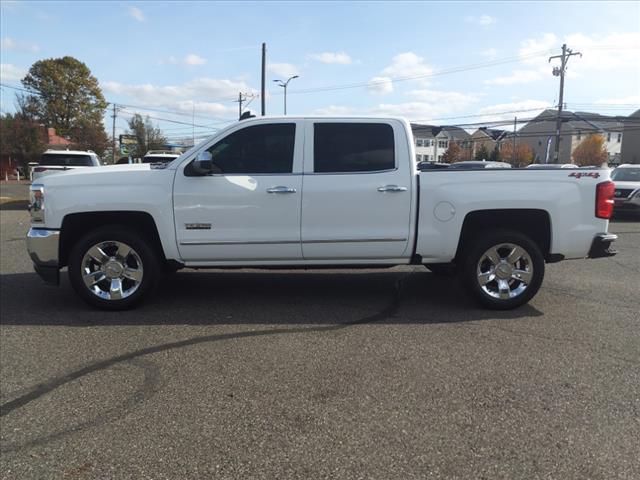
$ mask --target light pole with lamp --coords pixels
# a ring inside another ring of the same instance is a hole
[[[287,93],[287,87],[289,83],[292,79],[299,78],[299,76],[298,75],[294,75],[286,80],[286,82],[282,82],[284,81],[278,79],[274,80],[273,81],[277,83],[279,86],[284,88],[284,115],[288,114],[287,113],[287,103],[286,99]]]

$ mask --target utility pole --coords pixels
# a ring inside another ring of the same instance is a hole
[[[265,96],[266,91],[266,87],[265,83],[266,79],[265,71],[266,65],[266,43],[262,43],[262,58],[261,81],[261,115],[265,117],[266,111],[266,107],[265,103],[266,95]]]
[[[241,119],[242,115],[242,104],[248,100],[248,99],[252,99],[256,97],[254,96],[256,95],[239,92],[238,100],[234,100],[239,104],[239,120]]]
[[[192,142],[194,146],[195,144],[195,103],[192,99]]]
[[[514,160],[516,156],[516,133],[517,117],[514,117],[514,123],[513,140],[513,144],[512,165],[514,162]]]
[[[559,144],[561,136],[561,125],[562,121],[561,117],[563,106],[564,82],[564,78],[566,71],[566,66],[570,57],[576,55],[582,56],[581,52],[574,52],[570,49],[567,48],[566,44],[562,44],[562,54],[550,57],[549,61],[559,58],[561,61],[561,67],[554,67],[552,72],[554,76],[560,76],[560,87],[558,109],[556,124],[556,140],[554,148],[554,163],[559,163]]]
[[[116,146],[115,130],[116,126],[116,120],[117,110],[115,102],[113,105],[113,111],[112,116],[113,120],[112,125],[112,164],[115,164],[116,162],[115,158]]]

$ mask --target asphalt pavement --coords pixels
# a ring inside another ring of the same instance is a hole
[[[4,479],[56,478],[89,479],[323,479],[505,478],[610,479],[640,479],[640,222],[624,219],[612,223],[610,230],[620,235],[617,257],[549,264],[543,287],[529,305],[507,313],[478,309],[455,281],[412,267],[372,271],[183,271],[164,278],[156,296],[135,311],[112,313],[91,310],[75,296],[64,273],[61,287],[46,287],[33,271],[23,242],[29,216],[22,210],[2,209],[0,216],[0,477]]]

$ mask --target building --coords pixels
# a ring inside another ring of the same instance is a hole
[[[448,148],[450,142],[456,142],[463,150],[463,156],[470,155],[471,147],[471,135],[462,128],[450,126],[434,126],[428,125],[412,124],[411,126],[415,143],[416,161],[441,162],[444,154]]]
[[[624,120],[624,129],[621,147],[621,163],[629,163],[640,164],[640,110],[638,110]]]
[[[471,135],[472,149],[472,154],[474,158],[478,150],[484,146],[490,154],[495,148],[499,149],[507,137],[508,133],[504,130],[496,129],[492,129],[485,127],[481,127]]]
[[[620,164],[623,132],[624,123],[620,117],[611,117],[589,112],[577,112],[563,111],[558,163],[572,163],[572,155],[574,151],[584,138],[591,134],[601,134],[605,140],[604,146],[609,155],[609,164]],[[534,163],[553,163],[556,138],[556,126],[557,110],[547,109],[530,121],[517,132],[517,141],[528,145],[534,150]]]

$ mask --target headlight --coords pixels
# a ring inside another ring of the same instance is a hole
[[[31,215],[31,221],[34,223],[40,223],[44,222],[45,218],[44,188],[44,185],[40,184],[32,184],[30,188],[30,203],[28,207]]]

